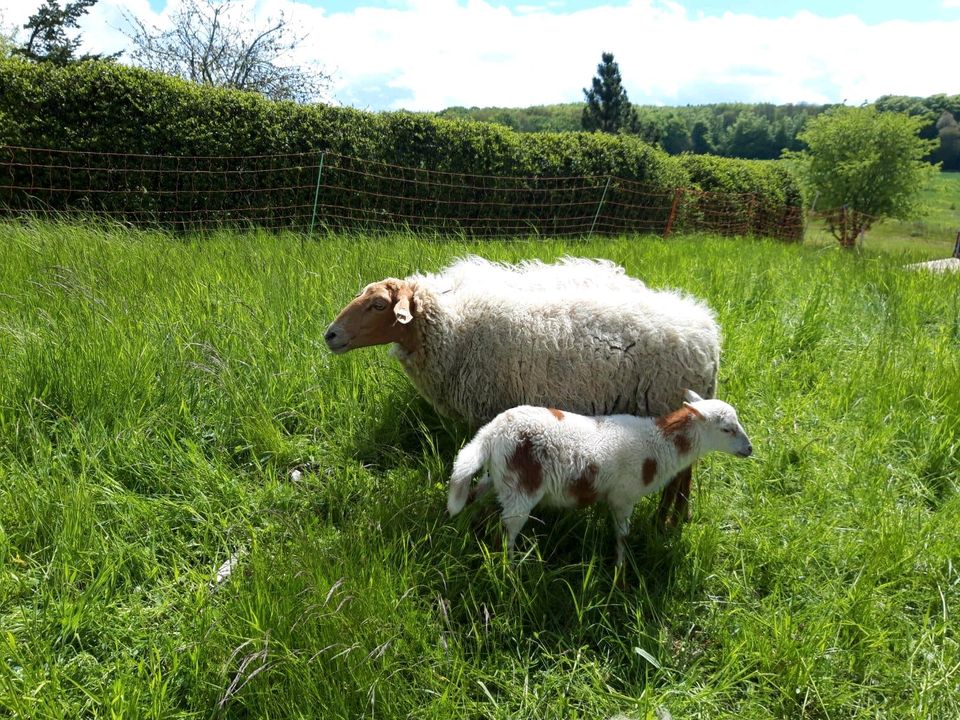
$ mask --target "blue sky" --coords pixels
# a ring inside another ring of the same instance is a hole
[[[653,0],[376,0],[360,3],[337,0],[231,0],[233,18],[247,25],[261,27],[281,13],[306,39],[286,63],[320,66],[334,78],[325,100],[368,110],[438,110],[454,105],[512,107],[580,101],[603,51],[615,53],[631,101],[644,104],[677,105],[716,102],[833,103],[861,104],[885,94],[920,95],[960,93],[957,49],[960,45],[960,0],[867,1]],[[181,0],[100,0],[81,24],[85,51],[108,52],[129,49],[122,28],[130,15],[162,28]],[[0,27],[21,23],[41,0],[0,0]]]
[[[714,16],[720,16],[727,12],[746,14],[767,18],[789,17],[803,10],[824,17],[835,17],[852,14],[869,23],[874,23],[891,20],[940,20],[955,19],[960,11],[946,7],[940,0],[917,0],[910,2],[883,0],[874,1],[840,2],[828,0],[778,0],[774,1],[756,0],[700,0],[680,3],[691,12]],[[586,0],[522,0],[513,2],[499,1],[490,4],[514,10],[527,6],[540,6],[559,14],[595,7],[599,5],[622,6],[629,4],[628,0],[617,0],[605,3]],[[309,0],[307,4],[324,9],[328,12],[352,12],[361,6],[368,7],[393,8],[405,5],[401,0],[373,0],[361,3],[344,0]],[[167,0],[152,0],[151,5],[159,11]]]

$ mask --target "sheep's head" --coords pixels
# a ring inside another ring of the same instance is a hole
[[[388,278],[365,287],[356,298],[345,307],[327,329],[324,338],[329,349],[337,355],[358,348],[395,342],[407,347],[413,340],[412,324],[414,317],[413,289],[408,282],[392,278]]]

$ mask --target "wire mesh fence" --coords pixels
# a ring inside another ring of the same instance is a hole
[[[8,215],[39,216],[81,213],[143,226],[159,226],[184,231],[244,226],[303,232],[334,231],[456,233],[478,238],[524,236],[578,237],[593,234],[614,235],[638,233],[670,234],[708,232],[730,235],[760,235],[789,240],[801,240],[804,223],[802,208],[775,204],[752,194],[708,192],[692,188],[665,189],[612,176],[521,177],[459,173],[397,165],[322,152],[258,156],[175,156],[110,153],[0,146],[0,211]]]

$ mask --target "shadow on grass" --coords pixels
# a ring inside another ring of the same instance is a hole
[[[670,648],[658,648],[669,633],[663,630],[674,608],[701,594],[699,575],[687,569],[689,551],[681,528],[661,532],[654,521],[657,497],[645,498],[637,507],[630,536],[627,567],[622,577],[614,572],[615,540],[606,505],[600,504],[586,512],[538,508],[525,527],[518,543],[517,562],[511,565],[503,551],[499,506],[490,495],[454,519],[445,515],[446,483],[455,454],[471,433],[467,426],[442,418],[410,388],[396,389],[383,398],[390,412],[373,413],[353,440],[352,455],[376,475],[383,474],[382,488],[389,494],[368,497],[376,502],[365,522],[377,529],[379,552],[413,586],[421,604],[438,608],[448,631],[462,642],[465,656],[478,662],[491,653],[534,658],[567,656],[573,648],[590,648],[598,657],[610,653],[633,660],[622,677],[627,682],[644,683],[648,667],[633,650],[638,646],[666,656]]]
[[[382,407],[369,413],[367,421],[352,437],[352,453],[355,458],[366,465],[376,468],[388,469],[398,464],[432,455],[444,459],[449,466],[460,447],[470,436],[470,429],[464,424],[441,416],[409,386],[392,392],[389,398],[389,409]]]
[[[684,569],[685,548],[681,530],[659,531],[654,520],[655,502],[641,503],[629,540],[627,569],[622,577],[614,573],[614,536],[605,506],[579,512],[538,508],[519,538],[515,564],[510,564],[503,549],[499,507],[489,496],[455,519],[446,518],[439,497],[435,504],[420,503],[424,518],[408,518],[411,523],[422,522],[427,529],[416,571],[419,593],[424,601],[444,604],[443,613],[451,633],[463,639],[466,655],[478,657],[491,652],[562,655],[574,648],[589,647],[601,653],[613,652],[633,657],[634,646],[656,647],[666,617],[675,604],[688,598],[691,591]]]

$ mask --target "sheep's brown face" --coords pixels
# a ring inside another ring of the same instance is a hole
[[[409,284],[401,280],[389,278],[369,285],[350,303],[340,313],[327,330],[324,337],[328,348],[336,355],[358,348],[396,342],[406,346],[412,338],[413,311],[411,307],[413,292]]]

